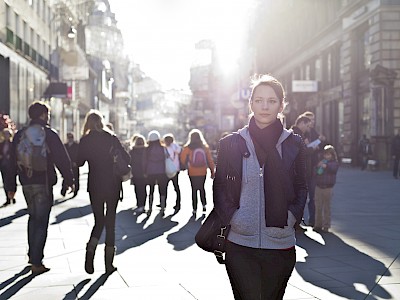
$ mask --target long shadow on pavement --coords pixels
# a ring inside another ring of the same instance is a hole
[[[116,241],[116,245],[117,249],[116,254],[120,254],[129,249],[135,247],[137,247],[149,241],[161,236],[166,232],[170,230],[174,227],[178,225],[178,222],[172,221],[171,219],[174,215],[170,215],[165,218],[160,211],[155,218],[153,223],[151,223],[148,227],[144,228],[145,224],[149,219],[149,215],[143,220],[139,223],[136,222],[138,216],[132,216],[132,210],[130,209],[128,210],[120,211],[117,215],[117,222],[124,225],[119,227],[125,227],[123,234],[124,238]]]
[[[16,274],[12,277],[0,284],[0,290],[2,290],[9,285],[14,282],[16,282],[10,286],[10,287],[0,294],[0,299],[9,299],[13,296],[31,281],[36,276],[32,274],[31,274],[27,276],[24,276],[30,272],[30,267],[26,265],[20,272]],[[24,277],[17,281],[16,281],[19,277]]]
[[[107,280],[108,278],[111,274],[106,273],[104,274],[103,274],[93,283],[85,293],[85,294],[79,297],[80,300],[87,300],[91,298]],[[87,282],[85,280],[80,283],[77,285],[81,284],[81,290],[83,287]],[[77,291],[77,295],[78,293],[80,291]]]
[[[191,217],[184,226],[180,228],[177,232],[172,233],[168,235],[167,239],[170,244],[174,245],[174,251],[181,251],[186,249],[195,243],[195,239],[194,238],[201,225],[203,220],[205,219],[204,213],[200,218],[196,219],[195,217]]]
[[[67,293],[63,299],[64,300],[78,299],[77,298],[77,297],[79,293],[83,288],[86,284],[90,282],[90,279],[85,279],[80,282],[75,286],[74,287],[71,291]]]
[[[378,299],[373,296],[375,295],[380,299],[392,299],[392,296],[381,286],[376,282],[383,276],[392,276],[383,263],[347,244],[341,239],[333,233],[323,233],[320,235],[313,231],[309,234],[302,234],[297,237],[297,245],[305,250],[307,254],[304,262],[297,262],[295,268],[299,274],[305,281],[329,291],[333,294],[349,299],[365,299],[368,295],[370,299]],[[365,293],[356,288],[357,284],[363,285],[370,293]]]
[[[4,218],[0,219],[0,227],[2,227],[11,224],[13,220],[14,220],[27,214],[29,214],[28,213],[27,209],[20,209],[11,216]]]
[[[78,207],[74,207],[66,210],[56,216],[55,217],[55,221],[51,223],[51,225],[58,224],[62,222],[67,220],[80,218],[87,215],[92,214],[92,210],[90,205],[85,205],[87,206]]]

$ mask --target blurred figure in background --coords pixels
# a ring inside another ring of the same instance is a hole
[[[301,116],[307,117],[310,121],[308,131],[305,132],[305,142],[307,146],[306,159],[307,178],[308,192],[308,200],[307,206],[309,214],[308,225],[310,226],[314,226],[315,220],[315,196],[316,180],[315,169],[317,164],[320,159],[320,152],[324,147],[326,139],[324,135],[318,133],[315,128],[315,114],[310,111],[305,111]]]
[[[16,202],[15,198],[9,198],[9,192],[12,191],[12,181],[10,181],[10,176],[8,176],[11,171],[11,165],[10,156],[11,152],[12,134],[12,130],[8,128],[4,128],[0,133],[0,169],[3,182],[3,187],[5,192],[6,198],[6,202],[2,205],[5,206],[11,204],[15,204]]]
[[[332,145],[326,145],[323,150],[323,158],[318,163],[315,171],[316,173],[315,207],[315,221],[314,230],[317,231],[321,230],[327,232],[331,225],[331,201],[333,193],[333,188],[336,182],[336,175],[338,170],[339,164],[337,157],[336,151]]]
[[[76,162],[77,160],[79,144],[74,140],[74,136],[72,132],[68,132],[70,133],[67,133],[67,141],[64,145],[68,153],[71,160],[72,165],[72,169],[74,176],[75,182],[74,180],[75,186],[75,188],[74,193],[72,198],[74,198],[77,194],[80,186],[79,185],[79,168]],[[62,186],[61,194],[64,198],[67,190],[67,186],[64,179]]]
[[[180,157],[182,165],[188,163],[188,173],[192,189],[192,200],[193,214],[195,217],[197,210],[197,192],[200,191],[200,198],[203,208],[203,213],[206,213],[206,205],[207,203],[204,185],[206,179],[207,169],[210,169],[211,173],[211,178],[214,178],[214,171],[215,167],[209,147],[200,130],[196,129],[192,129],[189,133],[187,142],[184,147]]]
[[[392,156],[394,160],[393,169],[393,177],[396,179],[398,179],[399,171],[400,153],[400,130],[397,130],[397,133],[395,137],[393,138],[392,143]]]
[[[132,138],[132,147],[129,153],[130,155],[130,161],[132,176],[131,181],[131,185],[134,185],[135,193],[137,202],[137,206],[136,213],[140,214],[140,213],[144,212],[146,203],[147,194],[146,189],[147,183],[147,179],[145,176],[144,164],[145,160],[145,153],[147,145],[145,137],[139,134],[135,134]]]
[[[160,202],[161,212],[163,215],[166,205],[167,190],[168,178],[165,172],[165,160],[166,156],[165,149],[161,144],[159,131],[153,130],[148,133],[148,147],[146,147],[145,156],[145,173],[147,177],[150,188],[149,195],[149,211],[151,213],[154,199],[154,193],[155,185],[159,185],[158,186],[160,197]]]
[[[368,160],[371,158],[372,154],[372,146],[370,142],[370,141],[364,133],[363,135],[359,142],[359,151],[361,158],[361,170],[365,170],[367,168],[368,164]]]
[[[174,137],[172,133],[170,133],[163,136],[164,143],[169,155],[177,168],[177,170],[180,170],[180,154],[183,148],[174,142]],[[181,194],[179,186],[178,179],[179,171],[178,171],[174,177],[169,179],[169,181],[172,181],[176,195],[176,203],[174,207],[176,211],[180,210],[181,206]]]

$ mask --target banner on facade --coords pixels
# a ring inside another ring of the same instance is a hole
[[[89,65],[86,59],[85,53],[81,50],[79,46],[75,45],[73,49],[69,51],[63,50],[60,51],[60,56],[62,64],[60,68],[62,80],[66,81],[71,80],[85,80],[89,79]]]
[[[292,92],[317,92],[318,90],[318,81],[304,80],[293,80],[292,83]]]

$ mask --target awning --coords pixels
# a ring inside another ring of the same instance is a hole
[[[46,89],[43,96],[45,97],[43,98],[49,98],[53,97],[60,98],[67,98],[67,94],[68,90],[67,85],[66,83],[58,82],[50,82],[49,86]]]

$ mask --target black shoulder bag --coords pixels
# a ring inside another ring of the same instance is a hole
[[[200,228],[195,237],[195,241],[197,245],[205,251],[214,253],[219,264],[225,264],[225,261],[224,257],[226,241],[230,229],[230,225],[224,224],[218,214],[214,208],[208,216]],[[235,147],[239,147],[241,153],[243,157],[249,157],[249,152],[245,143],[243,145],[239,145],[239,138],[240,138],[238,133],[233,133],[232,142],[231,140],[230,146],[231,148]]]

